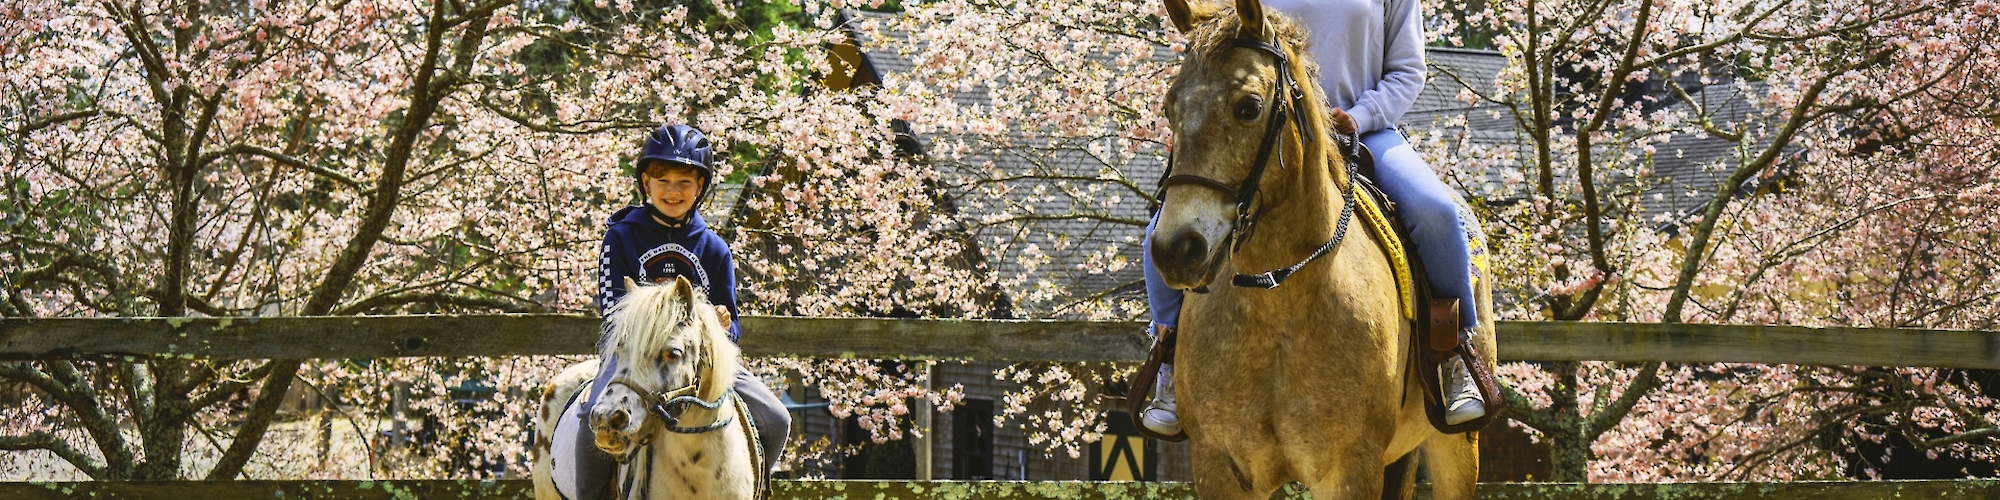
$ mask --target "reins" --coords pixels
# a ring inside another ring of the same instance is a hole
[[[1166,187],[1188,184],[1217,190],[1235,197],[1238,212],[1226,247],[1232,253],[1253,235],[1257,214],[1253,214],[1251,206],[1261,190],[1261,180],[1274,152],[1282,148],[1284,121],[1292,120],[1304,141],[1311,142],[1316,138],[1307,132],[1303,107],[1300,103],[1305,97],[1291,71],[1288,56],[1279,47],[1255,38],[1239,37],[1231,41],[1233,47],[1252,49],[1271,55],[1277,65],[1279,77],[1274,86],[1275,91],[1284,93],[1269,116],[1253,167],[1241,185],[1236,186],[1198,175],[1173,173],[1173,154],[1169,154],[1167,170],[1159,184],[1157,199],[1164,200]],[[1235,274],[1231,285],[1248,288],[1274,289],[1306,265],[1329,253],[1343,240],[1356,204],[1355,177],[1357,173],[1355,155],[1362,154],[1359,137],[1342,137],[1351,150],[1345,156],[1348,175],[1345,201],[1334,236],[1304,259],[1288,267],[1257,274]],[[1280,169],[1284,167],[1282,154],[1278,154]],[[1193,290],[1199,294],[1206,288]]]

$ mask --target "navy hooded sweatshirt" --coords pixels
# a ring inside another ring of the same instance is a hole
[[[707,296],[711,304],[725,306],[733,317],[728,331],[733,342],[740,338],[740,319],[731,251],[724,241],[709,229],[697,213],[691,215],[689,223],[679,228],[670,228],[656,221],[640,206],[629,206],[614,213],[609,219],[601,254],[600,293],[598,304],[601,315],[626,294],[624,278],[629,277],[640,283],[668,283],[676,276],[682,276]]]

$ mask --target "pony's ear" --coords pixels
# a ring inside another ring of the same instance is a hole
[[[1185,35],[1192,32],[1198,25],[1212,15],[1212,11],[1205,9],[1201,12],[1197,12],[1186,0],[1165,0],[1165,5],[1171,21],[1175,28]]]
[[[1266,30],[1265,13],[1260,0],[1235,0],[1236,11],[1240,19],[1242,35],[1268,41],[1270,38]]]
[[[679,299],[679,305],[683,306],[681,312],[689,322],[695,322],[697,302],[706,302],[699,299],[691,283],[683,276],[676,276],[673,288]]]
[[[629,276],[625,276],[623,279],[624,287],[627,292],[628,293],[636,289],[640,285],[636,282]]]
[[[739,348],[727,339],[727,330],[704,324],[697,327],[702,329],[699,351],[697,396],[704,401],[715,402],[734,386],[740,352]]]

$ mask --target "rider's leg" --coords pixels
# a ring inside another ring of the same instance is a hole
[[[1461,298],[1460,325],[1470,336],[1478,324],[1477,309],[1472,288],[1472,268],[1465,227],[1453,191],[1403,139],[1400,133],[1392,128],[1363,134],[1362,140],[1375,156],[1378,186],[1396,205],[1414,246],[1428,273],[1430,283],[1437,296]],[[1446,363],[1447,424],[1457,424],[1484,415],[1483,403],[1461,359],[1454,358]]]
[[[1152,260],[1150,249],[1151,236],[1157,223],[1157,216],[1147,226],[1142,243],[1142,267],[1152,322],[1149,332],[1157,338],[1161,329],[1176,328],[1184,292],[1165,285]],[[1172,360],[1167,360],[1160,365],[1152,403],[1141,416],[1142,423],[1149,429],[1160,434],[1171,436],[1181,432],[1172,382]]]
[[[758,437],[764,455],[763,472],[768,476],[784,451],[783,447],[790,430],[791,418],[776,394],[767,387],[760,377],[752,373],[747,368],[738,371],[735,383],[735,390],[744,401],[757,427]]]
[[[577,403],[585,405],[582,413],[583,425],[574,426],[576,434],[576,456],[568,458],[574,465],[578,488],[576,500],[596,500],[610,498],[617,466],[616,458],[594,446],[595,434],[589,420],[589,408],[593,408],[619,365],[617,356],[604,356],[600,372],[587,389],[587,397],[579,398]]]

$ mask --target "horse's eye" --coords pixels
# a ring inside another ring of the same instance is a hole
[[[683,357],[684,351],[680,348],[670,348],[665,355],[668,360],[677,360]]]
[[[1262,100],[1254,95],[1243,99],[1235,106],[1235,114],[1239,119],[1248,120],[1254,119],[1261,114]]]

